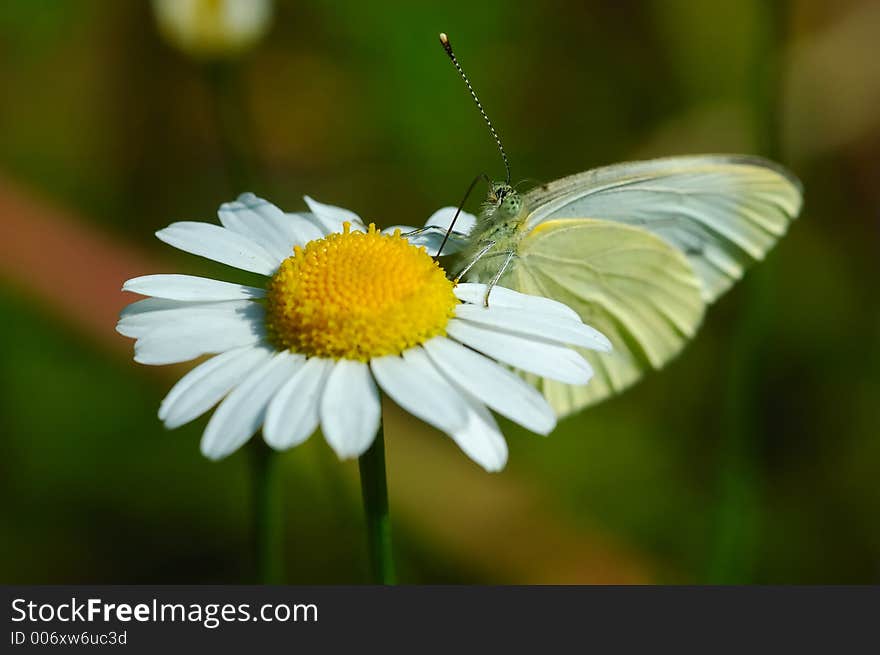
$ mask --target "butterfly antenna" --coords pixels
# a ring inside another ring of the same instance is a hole
[[[462,200],[458,206],[453,218],[447,230],[435,256],[436,261],[442,254],[443,249],[453,231],[456,222],[462,210],[464,205],[477,183],[481,180],[483,180],[491,184],[491,182],[485,174],[477,175],[470,184]]]
[[[439,38],[442,46],[463,80],[479,111],[487,125],[490,132],[496,143],[504,163],[506,171],[506,184],[510,185],[511,175],[509,161],[501,140],[470,83],[468,78],[464,72],[455,55],[448,37],[445,33],[440,33]]]

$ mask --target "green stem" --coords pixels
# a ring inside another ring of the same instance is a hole
[[[742,298],[740,326],[731,343],[726,392],[722,408],[722,432],[720,440],[718,494],[714,527],[706,580],[714,584],[748,583],[754,580],[762,517],[762,478],[761,451],[765,436],[760,421],[760,411],[754,391],[760,386],[765,352],[763,345],[772,306],[772,262],[765,262],[745,280]],[[779,84],[782,47],[786,33],[788,10],[786,0],[779,0],[761,7],[764,14],[753,57],[752,122],[759,153],[772,159],[780,158]]]
[[[245,91],[241,88],[240,71],[235,61],[220,61],[206,64],[205,75],[212,97],[212,104],[217,133],[230,184],[235,194],[251,189],[253,182],[254,163],[248,144],[252,139],[251,126],[247,109],[243,101]]]
[[[753,580],[761,519],[762,475],[760,450],[764,437],[758,417],[759,411],[754,395],[754,389],[759,383],[761,345],[760,341],[766,322],[767,287],[762,283],[766,278],[763,271],[754,271],[746,285],[741,324],[731,343],[725,396],[721,407],[722,427],[719,446],[719,471],[714,530],[707,573],[708,582],[714,584],[746,584]]]
[[[211,96],[216,133],[221,147],[223,160],[232,192],[237,194],[250,189],[254,181],[255,159],[248,145],[251,140],[252,127],[245,103],[241,85],[239,64],[234,61],[218,61],[205,64],[202,72]],[[280,584],[283,580],[283,524],[281,514],[281,489],[278,474],[278,455],[259,438],[253,438],[249,447],[252,465],[253,525],[254,556],[257,581],[263,584]]]
[[[280,486],[278,454],[264,443],[261,438],[254,438],[250,444],[253,467],[253,531],[255,544],[257,580],[262,584],[281,584],[283,580],[283,526],[281,518],[282,499]]]
[[[381,423],[378,432],[372,445],[359,459],[361,486],[366,522],[367,536],[373,584],[395,584],[395,574],[392,554],[390,521],[386,477],[383,427]]]

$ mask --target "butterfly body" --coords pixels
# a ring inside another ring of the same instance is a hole
[[[494,274],[498,272],[501,264],[500,258],[505,257],[510,253],[516,253],[520,241],[525,237],[524,222],[520,217],[511,219],[495,220],[482,231],[478,239],[474,239],[462,253],[461,260],[470,266],[459,274],[459,278],[465,277],[470,281],[489,281]]]

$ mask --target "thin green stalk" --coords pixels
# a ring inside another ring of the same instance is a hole
[[[726,390],[723,404],[717,504],[706,581],[717,584],[748,583],[754,580],[762,517],[762,483],[761,450],[766,435],[762,431],[755,392],[760,383],[762,362],[764,358],[763,342],[772,309],[772,261],[750,273],[744,284],[740,326],[731,343]],[[753,57],[752,122],[759,153],[772,159],[780,158],[779,86],[782,48],[785,40],[788,10],[785,0],[760,5],[763,18]]]
[[[243,100],[244,96],[240,81],[240,68],[237,60],[206,62],[202,72],[211,96],[216,134],[222,150],[222,155],[232,193],[237,194],[250,189],[254,181],[255,159],[248,145],[252,133],[250,118]],[[257,581],[264,584],[280,584],[283,580],[283,522],[281,514],[282,499],[278,468],[278,455],[259,438],[253,438],[248,448],[252,466],[252,486],[253,506],[252,510],[255,571]]]
[[[365,515],[368,545],[373,584],[393,585],[396,580],[392,554],[391,533],[385,466],[384,431],[381,424],[372,446],[359,458],[361,485]]]
[[[262,584],[281,584],[283,580],[283,524],[281,518],[282,502],[280,484],[278,454],[264,443],[261,438],[253,438],[250,450],[252,461],[254,487],[253,498],[253,531],[255,544],[257,580]]]
[[[761,520],[762,477],[760,461],[763,438],[754,391],[759,382],[761,339],[766,324],[768,299],[765,271],[754,271],[746,285],[741,322],[731,344],[726,378],[727,384],[721,409],[722,427],[720,438],[718,485],[714,524],[707,575],[707,582],[714,584],[744,584],[753,580]]]
[[[212,96],[212,104],[217,134],[231,187],[235,194],[250,190],[254,181],[253,175],[255,166],[249,144],[252,139],[250,117],[243,101],[244,92],[241,87],[240,70],[236,61],[218,61],[206,64],[204,74]]]

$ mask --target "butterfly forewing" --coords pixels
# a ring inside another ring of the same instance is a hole
[[[757,157],[729,155],[687,156],[612,165],[565,178],[534,189],[525,195],[524,202],[528,212],[525,227],[529,231],[548,220],[585,217],[604,219],[638,227],[656,234],[685,255],[701,282],[703,299],[712,302],[739,279],[748,265],[762,258],[782,235],[800,210],[802,198],[800,183],[783,167]]]

